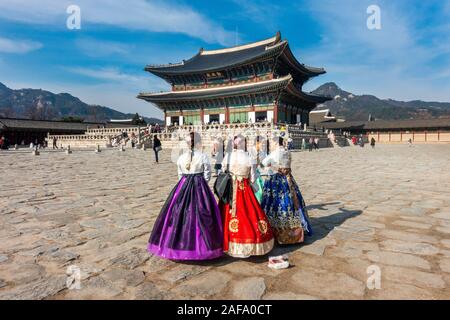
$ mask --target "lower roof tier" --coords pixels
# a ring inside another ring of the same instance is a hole
[[[251,98],[256,98],[261,95],[272,97],[277,100],[281,99],[288,102],[293,105],[301,105],[314,107],[317,104],[330,100],[330,98],[309,94],[302,91],[297,88],[294,83],[291,74],[284,77],[258,82],[225,87],[210,88],[185,91],[175,91],[155,93],[140,93],[137,98],[156,104],[161,110],[167,110],[169,106],[197,103],[215,99],[227,100],[238,97],[247,96]]]

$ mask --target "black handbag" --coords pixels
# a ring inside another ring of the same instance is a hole
[[[219,200],[226,204],[231,202],[232,198],[232,178],[231,174],[227,171],[226,172],[220,173],[217,178],[214,184],[214,193],[218,196]]]
[[[221,202],[226,203],[224,204],[231,203],[232,199],[233,190],[232,189],[232,177],[229,171],[229,160],[225,171],[225,172],[220,173],[217,178],[214,184],[214,192]]]

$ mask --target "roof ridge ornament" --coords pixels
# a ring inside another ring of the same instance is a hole
[[[223,53],[232,52],[243,50],[259,46],[264,45],[264,44],[272,46],[279,42],[280,40],[281,35],[278,31],[277,34],[273,37],[266,39],[241,45],[225,48],[213,50],[204,50],[203,47],[200,51],[200,55],[210,55]]]

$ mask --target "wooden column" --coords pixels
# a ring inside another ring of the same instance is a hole
[[[202,125],[203,124],[205,124],[204,121],[204,110],[202,107],[200,110],[200,116]]]
[[[225,123],[228,124],[230,123],[230,116],[229,107],[227,106],[225,106]]]
[[[274,107],[273,113],[274,111],[273,118],[273,122],[275,125],[278,121],[278,102],[275,102]]]

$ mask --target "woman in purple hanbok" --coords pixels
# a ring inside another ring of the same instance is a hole
[[[155,223],[149,240],[148,249],[151,253],[167,259],[178,260],[206,260],[220,257],[223,253],[223,231],[221,217],[217,203],[207,183],[211,176],[211,166],[207,155],[201,152],[201,142],[199,133],[191,133],[189,137],[190,152],[182,154],[177,161],[179,181],[168,197]]]

